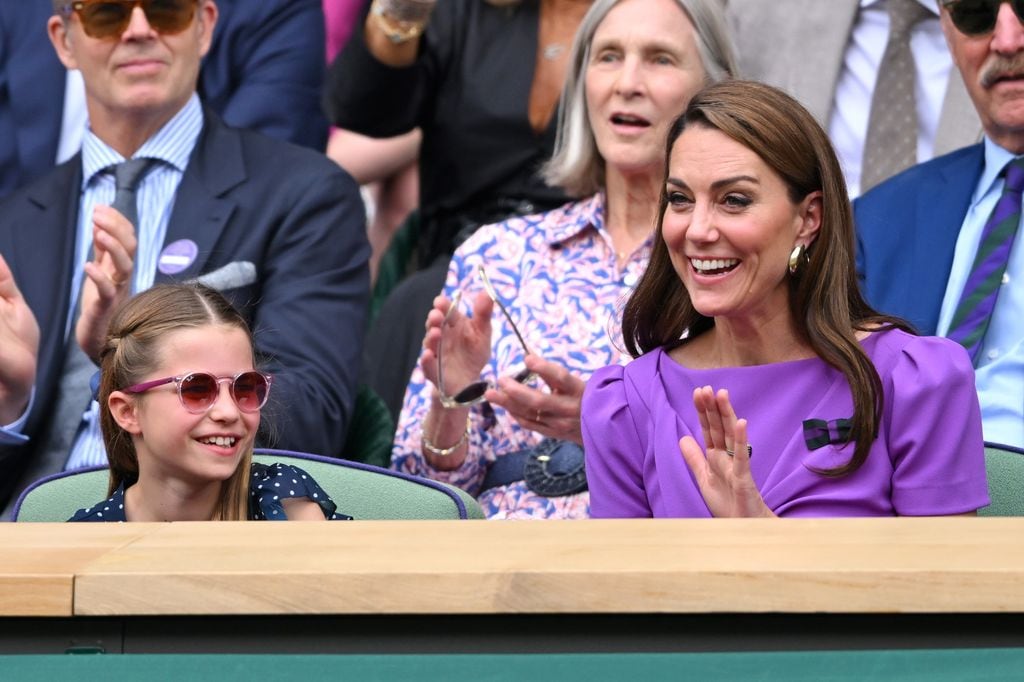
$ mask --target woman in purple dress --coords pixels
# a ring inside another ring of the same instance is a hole
[[[650,265],[623,311],[622,333],[633,362],[597,371],[587,386],[581,413],[593,517],[852,516],[971,514],[988,503],[980,417],[971,364],[964,349],[949,339],[914,336],[905,323],[872,310],[860,295],[855,274],[853,220],[840,167],[826,134],[804,108],[779,90],[752,82],[732,81],[710,86],[694,97],[669,132],[666,178]]]

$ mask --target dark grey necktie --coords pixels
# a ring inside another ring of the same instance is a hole
[[[914,25],[929,16],[929,11],[917,0],[886,0],[890,21],[890,29],[888,41],[879,69],[871,104],[869,122],[864,151],[860,188],[862,193],[917,162],[918,118],[915,91],[915,64],[910,44],[910,33]]]
[[[90,379],[97,369],[96,365],[84,354],[76,340],[75,327],[80,311],[80,293],[75,305],[70,335],[67,342],[65,361],[53,414],[53,422],[41,453],[48,464],[42,475],[61,470],[68,457],[91,400]],[[115,197],[111,206],[120,212],[138,229],[138,218],[136,202],[136,190],[144,175],[158,162],[154,159],[141,158],[126,161],[113,167],[116,187]]]
[[[114,167],[116,190],[115,197],[111,206],[127,218],[138,231],[138,220],[136,190],[143,177],[158,160],[149,158],[137,158],[122,162]]]

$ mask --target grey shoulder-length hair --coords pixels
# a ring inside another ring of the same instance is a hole
[[[552,157],[542,170],[543,177],[550,185],[561,187],[570,195],[579,197],[592,195],[605,187],[605,163],[598,150],[588,116],[585,87],[586,68],[590,61],[591,43],[598,27],[607,15],[621,0],[596,0],[584,17],[575,35],[570,58],[570,66],[562,92],[555,147]],[[675,0],[694,26],[697,49],[709,84],[738,75],[735,53],[720,0]]]

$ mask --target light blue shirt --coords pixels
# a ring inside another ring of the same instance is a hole
[[[987,441],[1024,447],[1024,237],[1022,228],[1018,228],[992,318],[981,349],[976,374],[976,381],[982,413],[984,437]],[[985,137],[985,165],[957,240],[953,262],[939,317],[937,333],[946,335],[972,266],[984,226],[1002,193],[1004,181],[999,175],[1005,166],[1015,156]]]
[[[161,161],[144,176],[135,192],[139,222],[136,228],[137,246],[132,286],[133,293],[147,289],[152,286],[169,219],[174,206],[175,195],[203,126],[202,106],[194,93],[185,106],[155,134],[138,149],[132,158],[153,158]],[[82,145],[83,181],[76,246],[75,270],[71,287],[71,301],[78,300],[84,276],[84,267],[92,248],[92,214],[95,206],[112,204],[116,191],[112,166],[127,160],[96,136],[90,129],[86,132]],[[83,416],[85,427],[74,444],[65,469],[105,464],[107,460],[98,421],[98,403],[94,400]],[[22,418],[0,431],[0,442],[17,442],[26,438],[20,432],[32,403]],[[74,313],[73,308],[68,315],[65,328],[65,338],[73,331]]]

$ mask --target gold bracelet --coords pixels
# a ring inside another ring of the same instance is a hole
[[[463,445],[467,440],[471,432],[471,416],[467,413],[466,429],[458,441],[453,445],[447,448],[438,448],[428,439],[425,432],[421,435],[423,448],[432,454],[437,456],[446,457]]]
[[[380,0],[374,0],[371,9],[371,15],[377,26],[392,43],[400,44],[419,37],[425,29],[427,21],[419,22],[404,22],[394,23],[385,14],[384,8]]]

